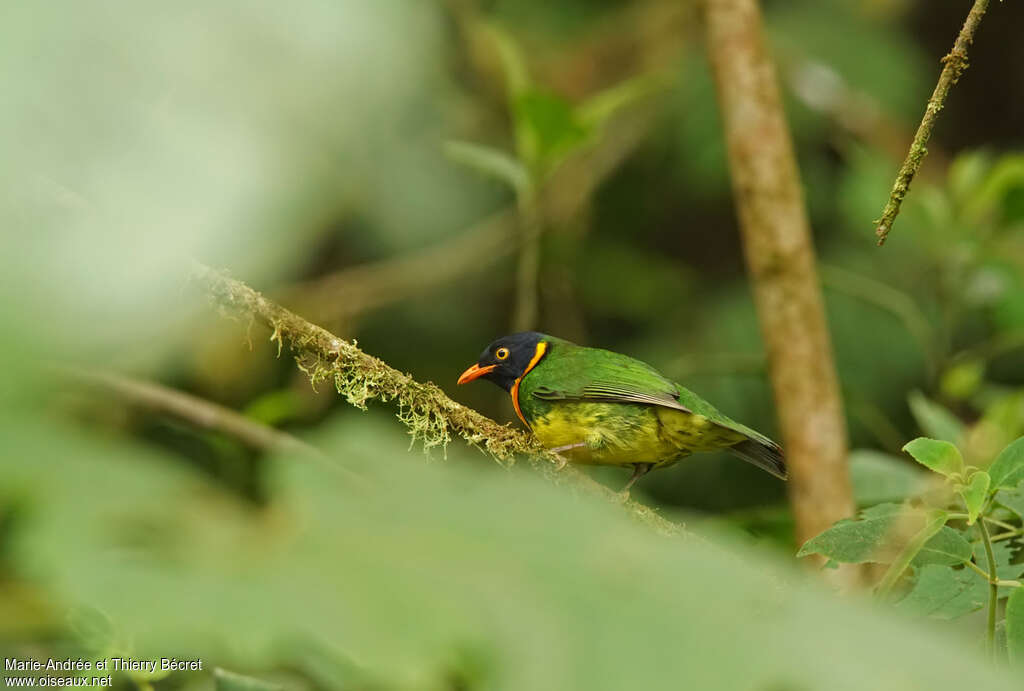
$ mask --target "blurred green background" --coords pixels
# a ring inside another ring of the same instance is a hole
[[[314,688],[630,688],[646,672],[649,686],[776,689],[853,688],[858,659],[876,655],[877,688],[946,688],[980,673],[936,634],[907,627],[908,650],[888,650],[901,625],[834,604],[774,563],[795,553],[783,487],[771,477],[726,456],[701,455],[641,481],[633,495],[723,537],[759,566],[746,568],[702,543],[670,546],[603,506],[561,495],[526,472],[508,474],[476,452],[451,447],[447,466],[426,465],[386,405],[359,412],[329,390],[316,392],[260,327],[221,318],[187,279],[190,257],[220,268],[420,380],[435,380],[456,399],[497,419],[515,422],[508,398],[492,386],[454,387],[455,378],[491,339],[510,331],[515,298],[516,220],[525,199],[507,183],[525,174],[530,215],[542,230],[538,330],[645,359],[748,425],[778,436],[760,337],[744,267],[698,10],[687,2],[510,1],[106,2],[6,3],[0,10],[2,228],[0,351],[6,364],[0,494],[0,651],[22,656],[113,646],[158,656],[181,650]],[[861,504],[902,497],[917,478],[898,448],[920,433],[957,440],[982,461],[1024,431],[1024,54],[1021,3],[996,3],[981,26],[968,70],[946,103],[924,167],[883,250],[873,246],[873,226],[968,3],[901,0],[765,1],[765,14],[804,182],[851,436],[855,485]],[[76,382],[65,369],[115,371],[190,392],[317,443],[338,460],[381,480],[368,499],[330,471],[253,451],[226,436],[144,411]],[[821,618],[836,630],[833,674],[809,661],[834,643],[812,635]],[[902,672],[930,655],[940,649],[949,667]],[[727,649],[746,662],[728,670],[704,660]],[[176,675],[153,682],[166,689],[213,683]],[[730,604],[719,614],[699,595],[710,591]],[[625,475],[608,470],[597,477],[617,487]]]

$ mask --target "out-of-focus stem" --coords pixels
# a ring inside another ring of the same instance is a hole
[[[542,225],[535,195],[531,188],[520,193],[518,203],[520,234],[520,248],[516,286],[516,298],[513,325],[513,331],[525,331],[537,328],[538,316],[538,301],[540,258],[540,245]]]

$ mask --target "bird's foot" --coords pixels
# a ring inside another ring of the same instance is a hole
[[[586,446],[585,442],[579,442],[549,449],[549,452],[554,455],[557,460],[556,465],[556,471],[560,471],[564,469],[569,462],[568,458],[561,453],[568,451]]]
[[[552,453],[556,460],[555,467],[555,471],[560,471],[564,469],[568,464],[568,459],[558,453],[552,452]]]
[[[623,502],[629,499],[630,495],[630,489],[639,479],[645,475],[652,469],[654,464],[650,463],[638,463],[633,466],[634,470],[628,482],[618,494],[622,497]]]

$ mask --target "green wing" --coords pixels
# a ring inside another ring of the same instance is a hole
[[[609,351],[566,344],[551,353],[557,361],[557,367],[545,368],[544,384],[532,389],[531,395],[542,400],[589,400],[657,405],[703,416],[720,426],[733,430],[759,443],[777,447],[769,438],[729,418],[695,393],[668,379],[648,364],[630,357]]]

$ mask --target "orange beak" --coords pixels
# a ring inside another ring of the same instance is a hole
[[[489,365],[481,368],[478,364],[474,364],[463,372],[459,378],[457,384],[460,385],[465,384],[489,373],[496,369],[497,365]]]

